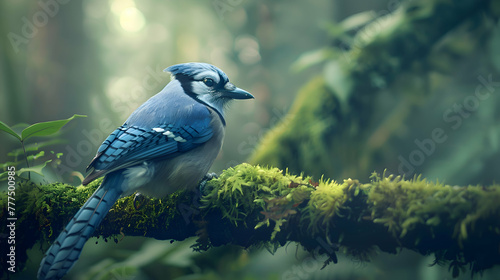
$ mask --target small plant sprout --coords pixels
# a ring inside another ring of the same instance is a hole
[[[47,161],[40,166],[36,167],[30,168],[29,163],[29,158],[26,152],[25,141],[30,138],[36,136],[48,136],[56,133],[65,125],[72,120],[76,118],[86,117],[86,115],[78,115],[76,114],[71,117],[67,119],[44,122],[36,123],[25,128],[21,132],[21,134],[16,133],[13,129],[6,124],[0,121],[0,130],[5,132],[13,136],[19,140],[21,144],[23,151],[27,167],[17,171],[18,176],[24,172],[28,172],[28,180],[30,180],[30,170],[41,174],[41,169],[46,166],[49,161]]]

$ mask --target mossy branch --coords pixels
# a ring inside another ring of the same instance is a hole
[[[245,247],[264,246],[272,251],[292,241],[300,243],[306,250],[329,254],[331,261],[336,262],[335,252],[339,250],[362,260],[368,260],[377,247],[383,252],[395,253],[404,248],[416,251],[424,255],[434,254],[439,265],[448,262],[456,271],[465,265],[470,265],[474,273],[500,263],[500,186],[452,186],[428,182],[420,177],[407,180],[397,177],[372,174],[370,183],[362,184],[357,180],[349,179],[339,182],[322,179],[316,183],[309,177],[293,175],[275,168],[267,168],[243,164],[224,171],[219,177],[208,182],[202,195],[198,192],[178,192],[164,199],[148,199],[138,211],[133,207],[133,196],[122,198],[112,208],[99,228],[95,231],[94,236],[117,241],[128,236],[143,236],[162,240],[166,239],[181,240],[195,236],[199,237],[193,246],[195,250],[205,250],[213,246],[233,244]],[[38,185],[27,183],[19,184],[16,191],[16,210],[18,214],[16,224],[16,248],[19,260],[26,260],[26,251],[40,241],[45,249],[57,236],[63,227],[98,186],[97,182],[85,187],[74,187],[62,184]],[[2,196],[0,218],[5,220],[7,216],[7,200]]]
[[[440,70],[432,66],[433,52],[451,31],[468,22],[477,22],[482,14],[492,14],[495,1],[483,0],[447,1],[443,0],[427,0],[425,1],[404,1],[398,10],[377,19],[360,31],[349,50],[334,49],[335,52],[343,52],[337,58],[327,61],[323,75],[314,78],[300,90],[287,117],[267,134],[250,159],[250,163],[269,165],[318,176],[322,174],[332,174],[339,177],[352,176],[358,172],[370,172],[375,164],[371,155],[381,148],[371,141],[377,124],[373,122],[377,114],[374,110],[377,98],[386,93],[388,88],[412,68],[421,68],[423,62],[428,72]],[[417,86],[407,85],[404,89],[394,92],[394,98],[407,96],[405,101],[400,104],[401,109],[393,112],[397,120],[392,127],[384,127],[384,137],[408,117],[407,113],[418,98],[409,96],[409,88]],[[422,72],[417,75],[421,80],[426,78]],[[476,40],[484,39],[483,35]]]

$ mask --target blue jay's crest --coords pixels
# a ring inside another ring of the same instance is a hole
[[[225,85],[229,80],[227,76],[223,71],[216,67],[210,64],[204,63],[185,63],[181,64],[174,65],[169,67],[164,70],[166,72],[170,72],[175,78],[178,74],[183,75],[190,77],[195,77],[200,74],[204,72],[210,73],[210,72],[218,74],[220,79],[216,82],[220,83],[221,80]]]
[[[162,91],[152,97],[133,112],[124,124],[111,133],[98,149],[97,154],[88,167],[89,174],[82,183],[87,184],[99,177],[105,176],[100,186],[70,221],[46,253],[38,272],[38,280],[57,280],[62,278],[78,259],[85,243],[99,225],[119,197],[136,191],[161,198],[181,188],[191,190],[197,187],[201,179],[206,175],[222,146],[225,128],[223,113],[224,105],[232,99],[245,99],[254,98],[251,94],[231,84],[226,74],[216,67],[205,63],[186,63],[172,66],[166,69],[175,77]]]
[[[171,66],[164,70],[172,73],[173,78],[179,81],[185,93],[200,102],[214,109],[221,117],[224,123],[224,113],[223,108],[230,100],[237,99],[247,99],[254,98],[250,93],[238,88],[229,82],[227,75],[220,69],[212,65],[205,63],[185,63]]]

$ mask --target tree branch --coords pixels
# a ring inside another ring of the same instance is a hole
[[[374,168],[373,153],[381,151],[379,146],[373,147],[372,142],[376,116],[374,108],[380,109],[376,101],[404,72],[414,68],[423,68],[429,72],[434,68],[425,62],[436,46],[442,43],[445,36],[467,21],[473,21],[489,10],[493,2],[485,0],[447,1],[433,0],[431,1],[408,1],[397,10],[392,13],[376,19],[358,33],[349,50],[332,48],[330,52],[339,53],[338,57],[326,62],[324,76],[313,79],[300,90],[286,119],[267,134],[250,159],[250,163],[269,165],[318,176],[325,174],[342,178],[354,174],[359,171],[368,172]],[[408,85],[403,89],[398,90],[394,93],[406,99],[387,111],[394,110],[394,117],[399,126],[407,116],[412,104],[417,103],[418,97],[409,94],[416,86]],[[382,130],[387,134],[396,128],[387,126]],[[420,81],[425,80],[425,73],[419,72]],[[387,167],[388,163],[381,163]]]
[[[429,182],[420,178],[405,180],[398,177],[372,174],[370,183],[362,184],[356,180],[348,179],[340,183],[324,179],[314,183],[310,177],[295,176],[274,168],[270,169],[244,164],[224,171],[221,176],[208,182],[202,195],[198,192],[177,192],[164,199],[148,199],[138,211],[133,206],[133,195],[118,200],[93,236],[119,241],[124,236],[144,236],[162,240],[166,239],[181,240],[195,236],[199,238],[193,246],[195,250],[206,250],[211,247],[232,244],[248,247],[253,246],[264,246],[272,251],[290,241],[298,242],[311,252],[321,245],[320,253],[328,253],[331,261],[336,262],[335,252],[339,250],[362,260],[367,260],[377,247],[384,252],[395,253],[403,247],[425,255],[434,254],[438,264],[449,263],[455,270],[469,264],[474,272],[479,272],[500,263],[500,185],[486,187],[476,186],[458,187]],[[18,215],[16,223],[16,247],[18,262],[26,261],[26,251],[40,241],[45,248],[55,239],[64,226],[97,187],[98,182],[85,187],[74,187],[62,184],[55,184],[38,186],[28,183],[19,184],[16,191],[16,207]],[[2,196],[0,218],[5,220],[8,214],[6,197]],[[1,233],[8,234],[4,226]]]

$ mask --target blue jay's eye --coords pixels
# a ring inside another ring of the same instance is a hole
[[[215,86],[214,85],[215,83],[213,79],[209,78],[204,78],[203,81],[205,84],[206,85],[209,87]]]

